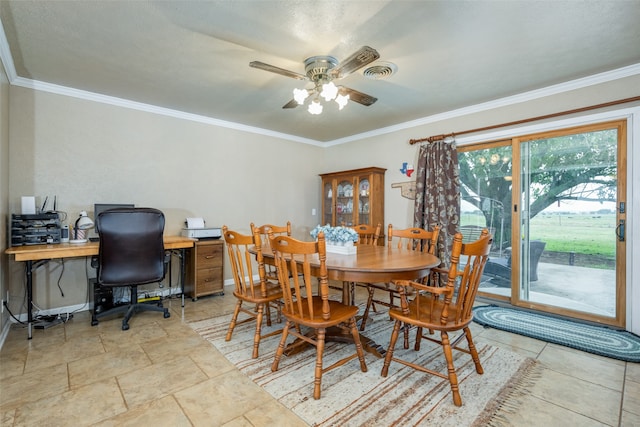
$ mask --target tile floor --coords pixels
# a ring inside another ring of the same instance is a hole
[[[105,320],[91,328],[89,312],[76,313],[70,322],[35,332],[32,340],[26,340],[26,329],[14,323],[0,353],[0,425],[5,426],[238,426],[307,426],[304,422],[273,399],[264,391],[241,374],[213,347],[194,333],[187,323],[233,311],[234,298],[228,288],[225,296],[205,297],[194,302],[188,299],[183,309],[179,299],[167,300],[164,305],[171,308],[172,317],[165,319],[157,313],[141,313],[132,318],[130,331],[120,331],[121,319]],[[509,333],[473,325],[476,341],[485,341],[537,359],[543,367],[542,376],[521,404],[520,410],[507,416],[508,426],[640,426],[640,364],[624,363]]]

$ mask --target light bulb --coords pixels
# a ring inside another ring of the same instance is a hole
[[[322,85],[323,88],[321,94],[320,94],[326,101],[330,101],[336,98],[336,96],[338,93],[338,89],[333,82],[329,82]]]
[[[295,88],[293,91],[294,98],[296,102],[300,105],[304,104],[304,102],[309,95],[307,89],[299,89]]]
[[[309,104],[308,111],[310,113],[314,115],[317,115],[322,113],[323,107],[318,101],[319,100],[314,100],[313,102]]]
[[[346,95],[338,95],[335,100],[336,102],[339,106],[339,110],[342,110],[347,104],[350,98],[348,94]]]

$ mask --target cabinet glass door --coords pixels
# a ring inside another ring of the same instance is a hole
[[[324,217],[322,221],[322,225],[333,224],[334,202],[334,195],[333,186],[331,181],[324,183],[323,195],[324,201]]]
[[[336,226],[344,225],[345,226],[351,226],[355,225],[353,220],[354,198],[354,190],[353,181],[349,180],[343,180],[338,182],[336,204]]]
[[[358,189],[358,224],[370,224],[370,183],[368,177],[364,177],[359,180]]]

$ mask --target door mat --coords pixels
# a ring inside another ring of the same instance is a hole
[[[570,320],[558,318],[526,311],[490,305],[474,307],[474,321],[479,324],[534,338],[595,354],[620,360],[640,363],[640,337],[630,332],[617,330],[603,326],[594,326]]]

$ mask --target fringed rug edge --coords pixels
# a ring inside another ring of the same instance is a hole
[[[536,383],[541,376],[542,371],[541,366],[536,360],[528,358],[523,361],[517,372],[512,376],[512,380],[507,383],[497,394],[493,400],[489,402],[483,411],[476,419],[471,427],[503,427],[511,425],[505,416],[516,413],[522,406],[522,398],[529,395],[531,389]]]

